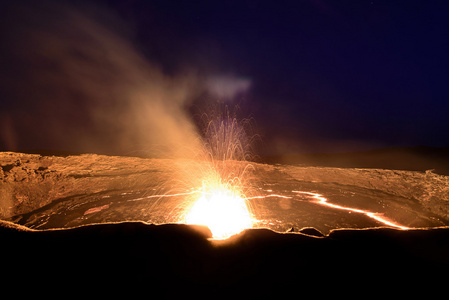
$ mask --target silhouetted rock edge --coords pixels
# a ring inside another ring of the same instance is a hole
[[[107,295],[139,295],[143,292],[160,293],[170,298],[198,293],[218,293],[220,297],[230,296],[237,291],[255,297],[307,288],[319,289],[323,286],[342,292],[341,288],[348,285],[379,290],[379,286],[390,292],[408,293],[398,282],[404,282],[416,289],[434,291],[445,287],[437,284],[449,266],[449,228],[420,229],[407,231],[385,228],[358,230],[345,229],[332,231],[328,236],[319,237],[296,233],[279,233],[266,229],[255,229],[247,230],[226,240],[209,240],[210,234],[207,228],[177,224],[154,225],[141,222],[130,222],[92,225],[69,229],[38,231],[1,220],[0,233],[2,242],[3,272],[9,275],[5,284],[19,281],[37,289],[50,284],[61,289],[70,289],[71,293]]]

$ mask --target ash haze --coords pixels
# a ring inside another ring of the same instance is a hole
[[[334,152],[357,151],[389,146],[449,146],[448,97],[449,65],[447,41],[449,22],[446,15],[449,5],[447,1],[280,1],[198,1],[190,2],[153,0],[39,1],[8,0],[1,3],[0,96],[0,150],[48,149],[111,154],[157,153],[184,154],[195,148],[197,138],[204,130],[193,121],[205,103],[222,102],[231,107],[238,105],[245,116],[253,117],[257,125],[255,129],[262,139],[264,145],[257,150],[262,155],[314,152]]]

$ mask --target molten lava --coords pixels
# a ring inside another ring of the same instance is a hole
[[[253,220],[245,199],[237,192],[223,188],[224,189],[216,189],[208,191],[202,193],[200,198],[193,205],[186,217],[186,224],[193,224],[208,226],[212,233],[214,239],[224,239],[240,232],[247,228],[251,228],[253,224]]]
[[[388,219],[381,214],[372,212],[365,210],[349,207],[344,206],[331,203],[328,202],[328,199],[317,193],[308,192],[300,191],[294,191],[292,192],[303,194],[311,195],[315,199],[318,204],[329,207],[335,209],[343,210],[356,213],[363,214],[387,226],[405,230],[411,229],[409,227],[401,225],[393,221]]]

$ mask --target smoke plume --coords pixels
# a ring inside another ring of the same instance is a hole
[[[31,2],[20,1],[6,6],[2,14],[2,46],[0,53],[2,68],[0,72],[1,101],[5,101],[6,109],[1,112],[0,148],[4,150],[39,149],[54,149],[87,152],[130,154],[134,151],[161,153],[169,149],[171,154],[188,153],[184,149],[193,147],[197,136],[195,127],[184,109],[200,90],[194,76],[186,73],[173,76],[165,75],[159,67],[148,62],[131,41],[125,25],[115,16],[106,10],[93,7],[86,9],[49,1]]]

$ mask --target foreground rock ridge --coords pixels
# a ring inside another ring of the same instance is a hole
[[[20,294],[33,293],[43,287],[50,287],[48,294],[59,294],[61,290],[77,296],[88,294],[92,296],[142,296],[143,292],[169,298],[197,295],[215,295],[219,298],[241,295],[264,297],[271,294],[282,296],[288,293],[309,290],[317,292],[324,288],[334,294],[345,295],[355,287],[379,296],[385,293],[393,295],[411,295],[419,291],[432,295],[445,290],[445,272],[449,266],[449,228],[420,229],[405,231],[384,228],[360,230],[334,230],[328,236],[320,237],[297,233],[277,233],[267,229],[255,229],[247,230],[227,240],[209,241],[210,232],[203,227],[176,224],[154,225],[138,222],[91,225],[69,229],[39,231],[26,228],[9,222],[0,221],[0,233],[2,244],[1,253],[3,258],[2,269],[7,278],[3,284],[19,282],[28,288]]]

